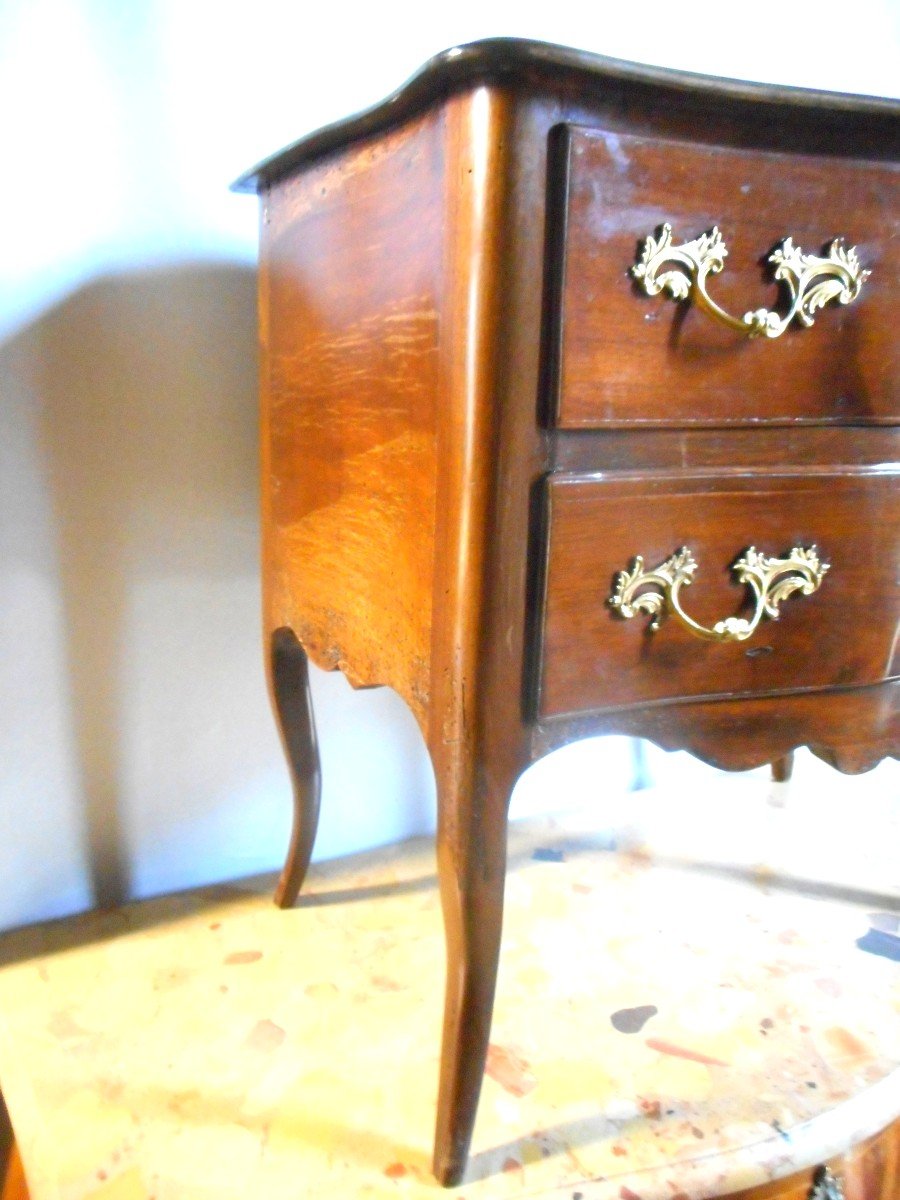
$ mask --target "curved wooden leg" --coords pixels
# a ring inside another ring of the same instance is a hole
[[[794,762],[794,752],[792,751],[782,757],[772,762],[771,767],[773,782],[780,783],[788,782],[791,778],[793,772]]]
[[[459,1183],[465,1168],[487,1056],[501,936],[506,862],[507,812],[511,787],[491,789],[477,771],[478,783],[456,788],[438,779],[439,828],[438,833],[438,868],[447,943],[447,970],[441,1067],[433,1168],[438,1181],[446,1187]]]
[[[270,680],[274,707],[292,779],[294,803],[293,825],[288,855],[275,892],[274,901],[279,907],[286,908],[294,904],[308,869],[316,833],[320,807],[321,777],[317,740],[310,695],[307,656],[291,628],[281,627],[272,634],[270,650]]]

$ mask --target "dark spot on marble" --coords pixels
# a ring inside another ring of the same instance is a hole
[[[658,1013],[658,1008],[652,1004],[618,1010],[611,1014],[610,1020],[613,1026],[617,1031],[627,1034],[639,1033],[650,1019]]]
[[[249,964],[258,961],[262,958],[262,952],[258,950],[246,950],[230,953],[224,960],[225,965],[238,965]]]
[[[813,1081],[806,1081],[806,1086],[811,1089],[817,1089],[817,1083]]]
[[[639,1103],[643,1113],[648,1119],[657,1120],[661,1118],[661,1105],[659,1100],[653,1100],[641,1099]]]
[[[573,1192],[571,1200],[583,1200],[583,1193],[579,1192]]]
[[[760,1023],[762,1029],[767,1031],[773,1028],[775,1023],[773,1019],[767,1017],[763,1019]]]
[[[555,848],[546,847],[535,849],[532,855],[534,861],[560,863],[565,861],[565,855],[563,851]]]
[[[790,1135],[780,1124],[777,1120],[771,1121],[771,1126],[779,1135],[783,1139],[790,1142]]]
[[[389,1178],[396,1179],[402,1178],[406,1176],[408,1172],[407,1168],[402,1162],[396,1162],[387,1166],[384,1170],[383,1174]]]
[[[691,1131],[694,1137],[698,1139],[703,1139],[705,1136],[704,1132],[698,1127],[694,1125],[691,1126]]]

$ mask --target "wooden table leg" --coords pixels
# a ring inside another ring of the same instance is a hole
[[[771,767],[773,781],[777,783],[783,783],[790,780],[793,772],[794,764],[794,752],[792,751],[782,757],[772,762]]]
[[[439,1182],[448,1187],[459,1183],[465,1168],[487,1056],[501,938],[506,860],[507,816],[511,787],[490,787],[481,771],[467,772],[468,786],[454,788],[451,780],[438,778],[438,866],[447,944],[447,972],[440,1081],[434,1155],[434,1172]]]
[[[270,649],[270,685],[274,707],[292,779],[294,806],[292,833],[286,861],[275,892],[275,903],[283,909],[292,906],[296,900],[309,866],[316,834],[320,808],[321,774],[316,732],[310,694],[307,656],[293,631],[285,626],[272,632]]]
[[[29,1200],[29,1194],[22,1164],[8,1112],[1,1093],[0,1096],[0,1200]]]

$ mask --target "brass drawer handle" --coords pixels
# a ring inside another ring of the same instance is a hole
[[[775,267],[774,278],[785,283],[790,294],[790,307],[784,316],[764,308],[748,312],[740,320],[721,309],[706,291],[706,277],[721,272],[728,251],[717,227],[690,242],[674,245],[671,225],[663,224],[659,238],[647,236],[637,264],[631,268],[632,275],[640,281],[647,295],[654,296],[665,290],[675,300],[693,299],[700,308],[725,325],[750,337],[763,336],[773,338],[780,336],[795,317],[803,326],[812,326],[816,311],[832,300],[847,305],[858,297],[864,281],[872,273],[860,267],[855,247],[845,248],[843,238],[832,239],[825,257],[807,254],[788,237],[767,258]]]
[[[808,1200],[844,1200],[844,1191],[838,1178],[826,1167],[822,1167],[816,1174],[813,1186]]]
[[[750,586],[755,595],[756,607],[751,619],[729,617],[708,628],[694,621],[681,607],[679,596],[680,589],[691,584],[698,565],[689,549],[684,547],[653,570],[645,570],[643,556],[636,556],[631,570],[619,572],[614,592],[607,603],[628,620],[642,610],[653,617],[649,628],[656,631],[665,612],[670,611],[698,637],[719,642],[748,640],[765,615],[777,621],[781,602],[797,591],[808,596],[818,589],[830,565],[819,558],[816,546],[793,548],[785,559],[765,556],[751,546],[733,566],[739,581]]]

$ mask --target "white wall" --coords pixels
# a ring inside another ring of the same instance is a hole
[[[287,780],[264,692],[258,613],[255,338],[256,202],[229,194],[228,183],[253,162],[317,126],[375,102],[442,47],[486,36],[515,34],[702,72],[844,90],[897,95],[900,11],[894,0],[784,4],[775,11],[709,3],[608,5],[463,0],[452,5],[315,4],[239,0],[4,0],[0,5],[0,159],[5,177],[0,206],[0,927],[106,902],[274,868],[284,852],[289,814]],[[414,722],[391,692],[353,694],[340,677],[317,674],[314,682],[326,777],[320,857],[427,829],[433,820],[432,782]],[[622,797],[634,777],[633,747],[622,739],[585,744],[538,766],[518,790],[519,812],[599,795]],[[649,751],[644,770],[684,787],[712,777],[709,768]],[[863,782],[836,778],[826,786],[897,789],[897,767],[888,763]]]

